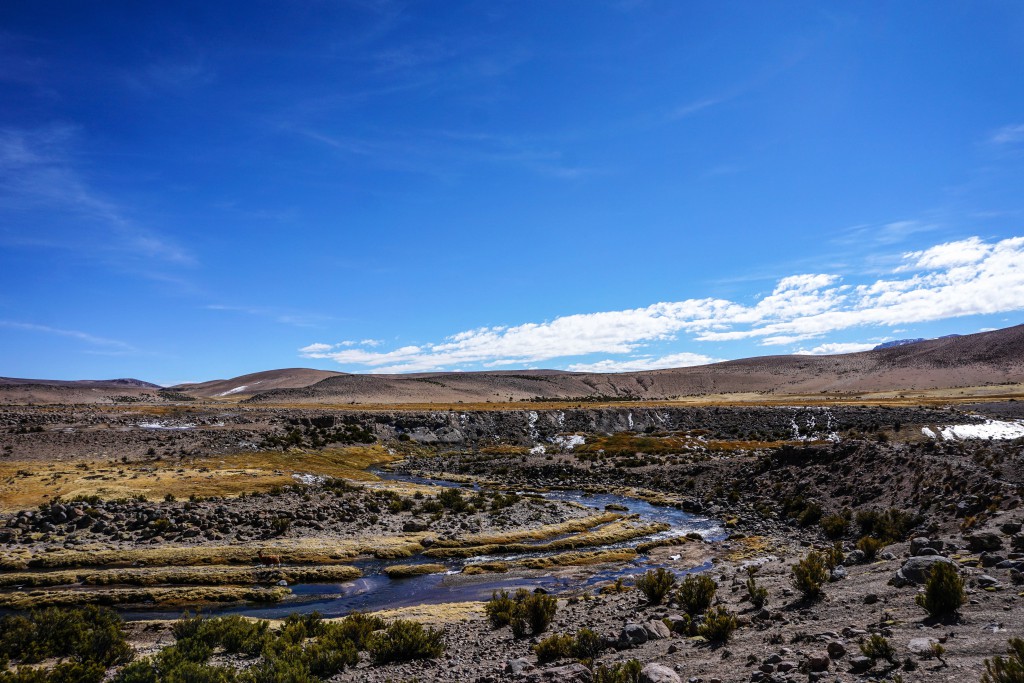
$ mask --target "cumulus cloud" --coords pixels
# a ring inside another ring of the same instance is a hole
[[[721,360],[705,355],[686,352],[657,357],[645,356],[622,360],[606,359],[591,363],[578,363],[567,366],[568,370],[576,372],[595,372],[604,373],[631,372],[703,365],[714,363]]]
[[[387,350],[318,342],[299,350],[305,358],[329,359],[344,365],[364,366],[372,372],[410,372],[460,368],[475,365],[496,366],[537,363],[596,354],[631,355],[630,359],[575,363],[570,369],[648,369],[668,358],[683,366],[701,354],[676,354],[656,359],[641,352],[648,344],[676,340],[681,333],[696,341],[715,342],[756,339],[764,346],[788,345],[861,326],[896,326],[972,315],[1024,310],[1024,236],[990,242],[974,237],[904,254],[902,262],[889,277],[862,284],[844,283],[838,275],[819,273],[793,275],[780,279],[771,293],[750,305],[719,298],[708,298],[656,303],[642,308],[568,315],[544,322],[480,328],[459,332],[438,342]]]
[[[827,343],[819,345],[809,350],[802,349],[794,353],[794,355],[826,355],[852,353],[866,351],[873,349],[877,344],[872,343]]]

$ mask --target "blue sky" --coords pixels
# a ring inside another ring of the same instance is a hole
[[[0,375],[74,379],[132,376],[163,383],[210,379],[277,367],[306,366],[357,372],[498,369],[530,367],[612,370],[660,367],[755,355],[858,350],[887,339],[971,332],[1024,323],[1024,88],[1024,7],[1014,2],[529,2],[336,2],[162,3],[8,2],[0,13]]]

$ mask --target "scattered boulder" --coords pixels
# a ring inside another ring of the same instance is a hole
[[[642,668],[639,678],[639,683],[681,683],[681,679],[677,673],[666,666],[655,663],[649,663]]]
[[[653,620],[644,624],[644,627],[647,632],[648,640],[658,640],[668,638],[670,637],[671,633],[668,627],[663,621],[657,620]]]
[[[908,559],[889,581],[890,585],[901,587],[910,584],[923,584],[927,578],[935,564],[942,563],[957,565],[951,559],[935,554],[934,556],[919,556]]]
[[[831,660],[828,654],[822,653],[814,653],[809,656],[807,662],[808,669],[813,672],[820,672],[827,671],[831,664]]]
[[[1002,539],[998,534],[991,532],[982,532],[965,537],[969,548],[972,552],[993,551],[1001,549],[1003,545]]]
[[[561,666],[531,673],[524,679],[529,683],[541,683],[547,681],[553,681],[561,683],[591,683],[593,677],[591,671],[585,666],[578,663]]]
[[[924,656],[931,653],[933,645],[938,643],[938,640],[931,638],[914,638],[909,641],[908,648],[911,653],[918,656]]]
[[[618,643],[619,647],[626,648],[634,647],[646,643],[649,639],[648,631],[642,624],[631,623],[624,626],[619,634]]]

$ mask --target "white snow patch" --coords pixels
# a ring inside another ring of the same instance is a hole
[[[563,436],[556,436],[551,439],[552,443],[560,446],[565,450],[572,450],[577,446],[585,444],[585,438],[581,435],[573,435]]]
[[[537,455],[541,455],[546,453],[546,449],[544,445],[537,445],[530,449],[530,454]]]
[[[988,420],[983,424],[975,424],[955,425],[944,427],[940,430],[941,437],[945,440],[970,439],[1015,439],[1024,437],[1024,421],[1010,421]]]
[[[218,394],[216,396],[226,396],[242,392],[243,391],[248,388],[248,385],[243,385],[238,387],[237,387]]]
[[[326,478],[322,476],[310,474],[293,474],[292,478],[306,485],[315,485],[325,483]]]
[[[922,427],[921,431],[924,436],[928,438],[932,438],[933,439],[937,437],[937,434],[931,429],[927,427]]]
[[[154,421],[152,422],[146,422],[138,423],[138,427],[145,429],[162,430],[186,430],[194,428],[196,425],[191,423],[175,424],[171,424]]]

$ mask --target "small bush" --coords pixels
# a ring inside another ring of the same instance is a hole
[[[588,628],[582,628],[577,633],[574,641],[572,654],[577,659],[583,661],[589,661],[594,659],[607,647],[607,643],[603,636]]]
[[[825,535],[832,540],[839,540],[846,534],[849,526],[848,521],[844,516],[834,514],[823,517],[819,523]]]
[[[703,622],[698,629],[698,634],[710,642],[717,643],[724,643],[728,641],[737,627],[737,620],[731,613],[722,606],[718,606],[715,610],[710,610],[705,613]]]
[[[593,672],[593,683],[638,683],[643,666],[641,662],[635,659],[632,659],[625,662],[613,664],[610,668],[604,665],[598,666]]]
[[[649,603],[657,605],[661,603],[674,585],[676,580],[673,573],[663,568],[648,571],[636,581],[636,586],[645,596]]]
[[[828,579],[829,573],[825,558],[822,554],[816,551],[811,551],[807,556],[794,565],[792,569],[793,585],[798,590],[807,598],[814,599],[821,595],[823,586]]]
[[[575,640],[572,636],[555,634],[545,638],[532,648],[538,659],[539,663],[543,664],[552,662],[562,658],[569,657],[572,653]]]
[[[510,625],[516,638],[527,635],[527,626],[532,634],[536,635],[545,631],[550,624],[557,610],[557,600],[553,597],[541,594],[533,594],[524,589],[520,589],[512,596],[505,590],[494,592],[491,599],[485,605],[485,612],[493,628]]]
[[[703,613],[710,607],[713,601],[717,587],[716,581],[705,575],[688,575],[682,582],[676,594],[676,600],[683,609],[689,614],[694,615]]]
[[[746,584],[749,600],[754,607],[760,609],[766,604],[768,596],[768,592],[767,588],[757,585],[754,571],[750,571],[751,568],[747,570],[749,575]]]
[[[874,561],[881,550],[886,545],[883,541],[871,536],[863,536],[856,544],[857,549],[863,552],[867,561]]]
[[[986,672],[982,675],[981,683],[1024,683],[1024,639],[1018,638],[1011,638],[1008,642],[1008,657],[995,656],[991,660],[986,659],[984,663]]]
[[[925,584],[925,591],[915,597],[915,602],[926,610],[930,616],[938,618],[950,616],[956,613],[965,601],[964,582],[954,565],[947,563],[935,563],[932,568]]]
[[[395,620],[382,632],[375,633],[369,640],[368,649],[374,661],[378,664],[407,661],[418,659],[433,659],[444,653],[443,632],[432,628],[425,628],[422,624],[407,620]]]
[[[873,662],[883,659],[891,663],[896,663],[896,656],[895,649],[889,641],[884,636],[877,634],[873,634],[860,645],[861,652]]]

